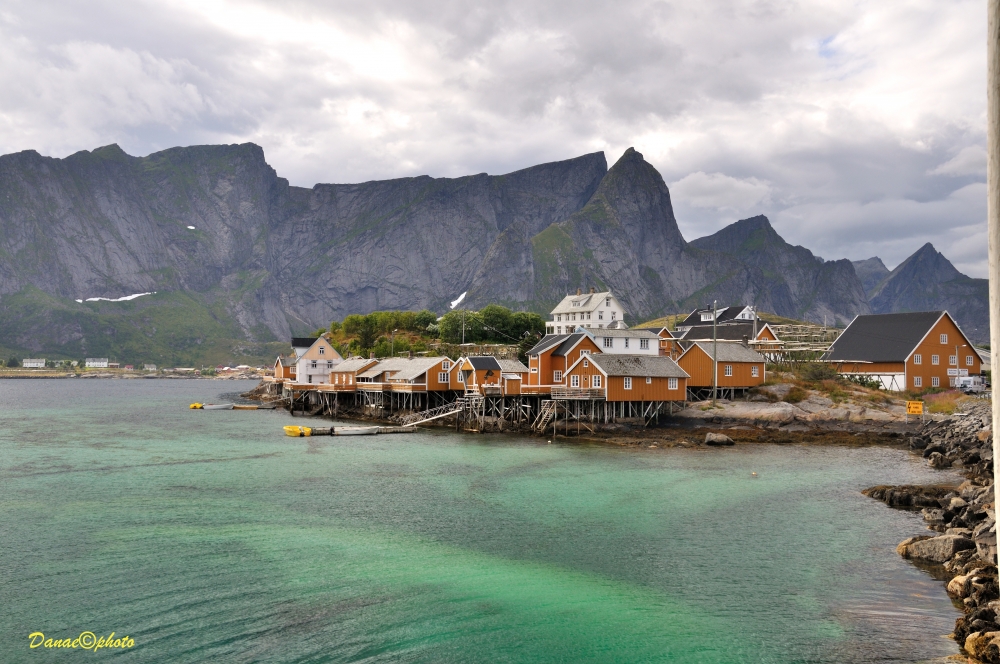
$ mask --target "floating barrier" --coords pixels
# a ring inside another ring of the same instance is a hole
[[[414,427],[389,427],[371,426],[337,427],[321,428],[296,425],[287,425],[283,427],[286,435],[292,437],[333,436],[346,436],[369,435],[396,433],[413,433],[417,431]]]

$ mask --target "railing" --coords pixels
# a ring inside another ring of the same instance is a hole
[[[553,400],[589,400],[606,399],[606,394],[604,388],[575,388],[553,387],[551,393]]]

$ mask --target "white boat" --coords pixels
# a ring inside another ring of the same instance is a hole
[[[235,404],[229,403],[227,404],[205,404],[201,407],[205,410],[232,410]]]
[[[379,426],[370,426],[366,427],[334,427],[334,435],[339,436],[364,435],[373,435],[377,434],[379,430]]]

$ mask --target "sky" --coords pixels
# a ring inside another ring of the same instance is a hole
[[[725,0],[650,1],[414,0],[228,2],[223,0],[89,1],[0,0],[0,154],[32,149],[55,158],[113,143],[136,157],[178,145],[255,142],[263,147],[268,162],[294,185],[355,182],[424,174],[443,178],[483,172],[496,174],[603,150],[610,165],[631,145],[659,170],[669,187],[679,227],[687,240],[707,235],[741,218],[765,213],[781,236],[827,259],[881,257],[890,269],[928,241],[970,276],[986,276],[985,3],[980,0],[845,1]]]

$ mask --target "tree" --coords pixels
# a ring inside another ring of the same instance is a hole
[[[16,357],[13,356],[8,359],[6,366],[9,367],[17,367],[21,366],[19,361]]]
[[[358,342],[362,352],[367,352],[371,350],[374,345],[379,332],[378,325],[378,317],[374,314],[370,314],[362,317],[356,333],[358,338]]]
[[[337,321],[331,321],[329,328],[330,335],[334,335],[342,329],[341,323]]]
[[[425,309],[415,314],[414,321],[414,331],[421,332],[427,330],[428,326],[437,322],[437,316],[435,313]]]

